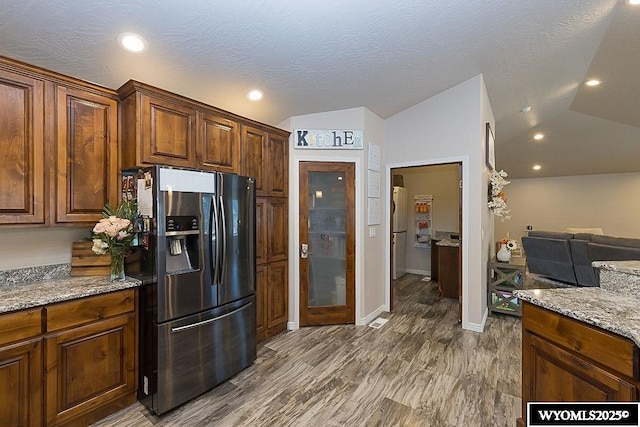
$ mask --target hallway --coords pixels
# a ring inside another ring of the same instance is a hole
[[[258,348],[258,358],[253,365],[222,385],[160,418],[151,416],[142,405],[136,404],[96,424],[101,427],[148,426],[512,426],[520,413],[520,319],[511,317],[489,317],[483,334],[461,330],[457,321],[457,301],[440,298],[435,283],[421,281],[422,276],[407,274],[396,282],[394,313],[385,315],[390,321],[379,330],[368,327],[348,325],[306,328],[281,334]]]

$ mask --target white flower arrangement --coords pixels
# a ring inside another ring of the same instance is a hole
[[[501,217],[501,220],[510,219],[510,210],[507,206],[507,200],[503,191],[503,187],[510,183],[506,178],[508,174],[502,170],[498,171],[495,170],[491,171],[490,181],[491,189],[490,199],[487,206],[492,210],[495,216]]]

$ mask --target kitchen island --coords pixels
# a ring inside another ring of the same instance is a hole
[[[70,265],[57,265],[0,272],[0,400],[5,403],[0,410],[0,418],[4,425],[40,426],[45,425],[88,425],[135,402],[137,385],[137,287],[142,283],[132,278],[110,283],[107,276],[69,277]]]
[[[526,416],[527,401],[633,401],[638,399],[640,387],[640,314],[638,310],[638,293],[640,289],[640,261],[594,262],[601,273],[601,287],[520,290],[513,292],[523,303],[522,344],[522,415]]]

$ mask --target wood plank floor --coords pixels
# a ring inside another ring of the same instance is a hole
[[[434,283],[421,281],[422,276],[407,274],[396,282],[394,313],[382,315],[390,321],[380,329],[350,325],[305,328],[281,334],[258,348],[258,358],[253,365],[213,390],[161,417],[152,416],[141,404],[137,403],[97,423],[99,427],[149,426],[513,426],[521,413],[520,384],[521,348],[520,319],[508,316],[489,317],[483,334],[461,330],[457,320],[457,301],[441,298]]]

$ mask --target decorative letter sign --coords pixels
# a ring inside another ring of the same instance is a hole
[[[297,129],[293,132],[295,140],[294,148],[299,149],[324,149],[333,150],[356,149],[363,149],[363,130],[321,130]]]

